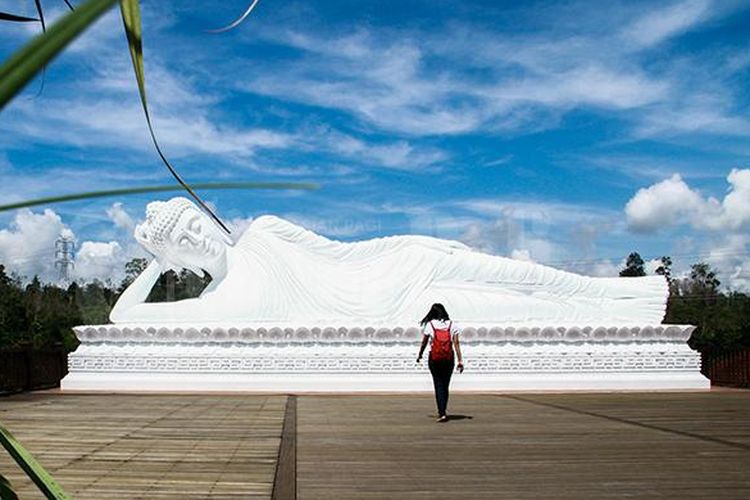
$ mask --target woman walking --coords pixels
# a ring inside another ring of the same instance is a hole
[[[451,321],[447,312],[443,305],[439,303],[435,303],[420,323],[422,327],[423,335],[422,341],[417,359],[417,364],[421,361],[423,353],[429,341],[431,341],[431,347],[428,360],[428,364],[433,380],[438,413],[438,422],[446,422],[448,418],[446,412],[449,394],[449,385],[452,373],[454,369],[455,357],[458,358],[457,370],[460,374],[464,370],[459,341],[460,329]]]

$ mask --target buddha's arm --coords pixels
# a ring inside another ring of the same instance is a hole
[[[115,322],[127,321],[129,316],[128,312],[134,307],[145,302],[151,290],[161,274],[161,268],[157,261],[153,260],[141,274],[126,289],[120,297],[110,313],[110,321]]]
[[[116,321],[126,323],[130,322],[139,323],[165,323],[192,321],[205,321],[212,312],[210,305],[208,306],[198,299],[193,298],[170,302],[146,303],[135,304],[131,307]]]

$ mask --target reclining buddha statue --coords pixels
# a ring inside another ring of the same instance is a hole
[[[336,242],[275,216],[259,216],[233,243],[191,201],[180,197],[164,202],[149,203],[146,220],[135,229],[136,240],[156,257],[120,297],[109,318],[115,323],[231,322],[297,325],[415,324],[433,302],[441,302],[462,324],[491,325],[657,325],[663,320],[668,290],[664,277],[610,278],[587,277],[541,265],[478,252],[459,242],[422,236],[392,236],[356,242]],[[206,271],[213,279],[199,297],[172,302],[150,303],[145,301],[160,275],[167,270],[188,269],[200,275]]]

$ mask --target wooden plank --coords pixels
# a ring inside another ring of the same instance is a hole
[[[452,394],[449,409],[455,418],[444,425],[435,423],[434,399],[429,395],[284,396],[210,395],[100,395],[26,394],[0,399],[0,419],[76,499],[125,498],[268,498],[287,487],[288,498],[452,498],[522,499],[551,498],[750,498],[750,390],[688,393],[642,393],[481,395]],[[0,469],[20,490],[21,498],[42,498],[38,491],[7,456],[0,456]]]
[[[286,400],[285,396],[209,395],[103,395],[26,394],[0,399],[0,420],[74,498],[270,498],[279,447]],[[18,490],[21,498],[43,498],[37,489],[5,453],[0,458],[0,469]]]
[[[325,396],[300,398],[298,428],[298,489],[300,498],[394,498],[423,499],[444,498],[527,499],[550,498],[572,499],[589,498],[750,498],[750,453],[744,445],[750,441],[750,391],[721,393],[575,394],[526,394],[520,398],[491,395],[452,394],[449,410],[461,417],[444,424],[435,423],[434,399],[428,395],[374,396]]]
[[[272,496],[272,500],[296,500],[297,496],[296,445],[297,419],[297,396],[290,395],[287,401],[283,427],[277,463]]]

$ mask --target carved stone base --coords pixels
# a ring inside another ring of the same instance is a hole
[[[106,374],[89,372],[73,372],[63,380],[62,388],[66,391],[141,392],[246,392],[299,393],[432,392],[432,381],[429,372],[418,374],[298,374],[282,373],[278,374],[160,373],[128,372]],[[541,374],[535,373],[477,374],[468,371],[462,374],[455,374],[451,381],[451,392],[568,391],[642,391],[665,390],[700,390],[709,388],[709,381],[698,372],[659,372],[563,373]]]
[[[431,379],[425,363],[415,364],[420,339],[407,329],[364,328],[288,329],[145,327],[122,328],[112,325],[75,328],[82,344],[69,358],[70,373],[62,382],[63,390],[342,392],[379,391],[432,391]],[[692,327],[658,325],[654,327],[636,327],[476,328],[465,332],[462,343],[466,372],[453,378],[453,390],[499,391],[518,390],[628,390],[707,389],[710,382],[699,373],[701,356],[685,344]]]

